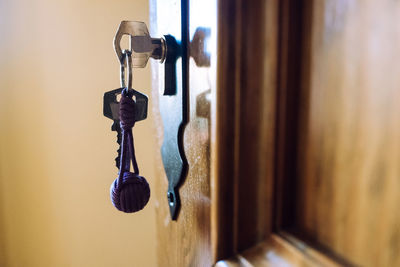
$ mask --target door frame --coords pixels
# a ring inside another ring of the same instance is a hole
[[[217,266],[237,266],[282,264],[335,266],[345,263],[333,255],[309,245],[286,231],[294,214],[282,211],[293,209],[293,200],[289,177],[293,177],[288,169],[288,165],[295,164],[296,156],[292,152],[296,144],[292,135],[296,128],[296,109],[298,102],[297,95],[301,85],[300,75],[308,75],[300,71],[300,61],[303,65],[309,49],[311,15],[305,5],[309,5],[312,0],[292,1],[256,0],[252,1],[240,0],[220,0],[218,4],[218,57],[216,111],[216,141],[212,170],[214,185],[212,192],[212,239],[214,258],[218,260]]]

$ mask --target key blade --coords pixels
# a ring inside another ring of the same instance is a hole
[[[118,145],[117,156],[115,159],[115,163],[117,168],[119,169],[120,165],[121,151],[122,135],[121,131],[120,124],[119,120],[114,120],[112,127],[112,131],[116,131],[117,133],[117,143]]]

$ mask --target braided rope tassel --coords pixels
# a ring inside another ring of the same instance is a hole
[[[126,88],[122,92],[120,104],[120,123],[122,134],[121,150],[120,169],[118,177],[111,186],[110,193],[112,204],[119,210],[128,213],[136,212],[144,208],[144,206],[148,203],[150,196],[150,188],[145,178],[139,175],[139,169],[136,160],[134,148],[134,143],[132,129],[135,123],[135,102],[132,98],[132,96]],[[130,162],[132,159],[132,163],[134,172],[130,172]]]

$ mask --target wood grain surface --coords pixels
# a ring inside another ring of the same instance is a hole
[[[371,1],[347,1],[327,0],[309,2],[308,9],[309,21],[303,34],[309,34],[309,51],[304,52],[301,67],[302,84],[299,99],[299,115],[297,147],[297,160],[295,200],[296,205],[295,230],[357,266],[400,266],[400,104],[400,2],[391,0]]]
[[[157,174],[153,196],[156,200],[157,254],[158,266],[211,266],[216,262],[212,255],[211,236],[211,182],[210,173],[211,139],[211,120],[210,111],[215,91],[216,68],[215,56],[216,42],[215,38],[216,24],[212,19],[216,20],[216,5],[215,0],[198,2],[194,1],[181,2],[187,6],[186,15],[190,14],[187,34],[189,38],[182,42],[189,42],[193,37],[194,33],[198,27],[208,28],[213,35],[207,41],[210,46],[211,63],[199,67],[192,57],[188,60],[187,65],[189,72],[187,77],[188,95],[188,123],[184,130],[184,149],[189,167],[188,173],[180,188],[181,208],[176,222],[171,220],[166,194],[168,185],[160,154],[157,154]],[[151,4],[151,30],[154,37],[169,34],[176,36],[181,35],[175,30],[180,28],[180,9],[181,1],[173,0],[153,0]],[[157,138],[159,149],[162,145],[164,128],[160,115],[158,105],[159,94],[164,90],[164,65],[155,62],[152,67],[153,83],[153,110],[157,123],[156,127],[159,134]],[[210,13],[211,22],[202,16],[205,10]],[[193,56],[205,54],[200,51],[194,51]],[[203,46],[196,44],[193,49]],[[193,55],[189,52],[189,56]]]
[[[321,254],[311,247],[298,240],[290,240],[293,242],[301,243],[301,249],[299,249],[287,240],[276,234],[272,234],[264,241],[228,259],[217,262],[216,267],[248,267],[269,266],[273,267],[280,266],[296,266],[300,267],[313,266],[322,266],[326,267],[341,266],[327,257]]]
[[[268,1],[220,0],[218,11],[218,84],[216,114],[217,118],[216,133],[216,156],[214,198],[215,207],[213,220],[213,227],[216,259],[229,257],[240,251],[244,250],[265,239],[272,230],[273,196],[275,117],[275,106],[277,75],[278,39],[278,3],[274,1]]]

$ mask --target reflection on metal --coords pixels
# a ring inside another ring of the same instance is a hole
[[[211,32],[211,28],[200,27],[195,29],[196,30],[193,36],[192,40],[190,44],[190,55],[194,60],[197,66],[200,67],[209,67],[210,65],[210,52],[207,46],[210,38]]]
[[[200,94],[196,97],[196,115],[199,117],[210,119],[211,101],[210,102],[211,89],[209,89]]]

